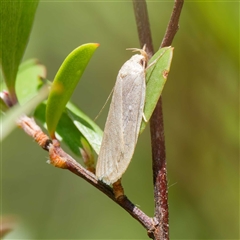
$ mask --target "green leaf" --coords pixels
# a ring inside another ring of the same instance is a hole
[[[23,56],[26,47],[33,22],[36,9],[39,1],[38,0],[32,1],[1,1],[0,12],[1,19],[0,30],[0,63],[2,67],[2,71],[10,94],[13,102],[16,103],[15,83],[18,67]]]
[[[94,121],[93,121],[76,107],[76,106],[69,102],[67,105],[67,111],[69,116],[72,120],[75,125],[78,129],[84,136],[88,141],[91,146],[95,151],[98,155],[99,154],[100,148],[101,145],[103,132],[102,131]]]
[[[40,87],[44,84],[42,78],[46,79],[46,69],[44,65],[39,64],[37,60],[35,59],[31,59],[27,61],[26,61],[19,66],[19,70],[17,75],[16,84],[16,93],[19,101],[21,105],[25,103],[30,100],[33,96],[37,95]]]
[[[49,133],[51,138],[55,138],[54,132],[55,132],[57,125],[62,113],[74,90],[88,63],[99,44],[95,43],[91,43],[82,45],[71,52],[66,58],[59,69],[54,79],[50,92],[47,104],[46,113],[46,121]]]
[[[59,140],[64,142],[70,149],[72,152],[78,156],[81,156],[80,152],[80,148],[84,147],[81,144],[81,140],[83,136],[78,130],[71,120],[66,112],[63,112],[63,113],[59,121],[56,131]],[[34,113],[35,118],[39,120],[45,128],[46,126],[46,102],[39,104]]]
[[[38,94],[39,90],[44,84],[47,81],[43,80],[46,76],[46,71],[45,66],[39,64],[37,60],[35,59],[30,59],[20,64],[17,76],[16,85],[16,92],[20,105],[23,105],[31,99]],[[5,95],[4,94],[4,89],[7,93],[6,89],[7,89],[5,82],[1,81],[0,84],[0,98]],[[1,99],[0,104],[0,109],[4,112],[8,111],[8,106],[7,109],[4,103],[3,105],[3,99]]]
[[[173,48],[171,47],[166,47],[158,50],[154,55],[149,61],[148,66],[149,66],[146,71],[146,82],[147,84],[146,89],[146,93],[144,110],[144,114],[147,121],[148,122],[150,119],[162,92],[164,86],[167,79],[168,74],[170,70],[171,63],[173,55]],[[145,129],[147,123],[144,120],[143,120],[141,124],[140,133]]]
[[[17,104],[8,111],[7,112],[3,118],[2,121],[2,127],[1,125],[2,131],[0,135],[0,141],[2,141],[5,137],[9,135],[12,130],[16,127],[17,127],[16,123],[17,119],[20,115],[24,114],[28,115],[31,111],[35,109],[37,105],[43,101],[47,97],[48,93],[48,86],[43,86],[40,90],[37,96],[36,96],[22,106],[21,106],[18,104]]]
[[[85,149],[88,153],[89,156],[94,155],[89,153],[90,149],[94,149],[97,154],[100,148],[102,137],[102,132],[100,128],[87,116],[75,106],[69,102],[65,110],[62,114],[56,129],[56,134],[58,135],[58,139],[63,142],[70,148],[72,152],[81,157],[80,149]],[[35,117],[41,122],[44,127],[46,127],[45,116],[46,107],[46,103],[41,103],[37,108],[34,114]]]

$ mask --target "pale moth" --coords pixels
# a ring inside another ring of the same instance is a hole
[[[102,142],[98,158],[96,169],[96,175],[98,179],[109,185],[114,183],[120,179],[127,168],[132,158],[137,141],[139,133],[141,122],[143,118],[143,112],[145,100],[146,85],[145,78],[145,69],[147,62],[147,55],[143,47],[143,50],[139,49],[131,49],[135,51],[140,51],[141,54],[137,54],[131,57],[121,68],[118,74],[107,119],[104,130]]]

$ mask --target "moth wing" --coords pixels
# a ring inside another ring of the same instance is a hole
[[[145,99],[145,92],[146,87],[145,78],[145,73],[143,68],[139,69],[137,73],[132,72],[131,77],[132,81],[124,81],[123,86],[123,97],[122,95],[123,102],[128,103],[123,105],[123,135],[124,149],[122,159],[119,164],[118,169],[118,176],[122,176],[126,170],[133,156],[136,145],[143,116],[143,111]]]
[[[123,150],[123,134],[122,113],[123,109],[122,108],[122,78],[118,75],[114,90],[107,119],[105,126],[104,131],[102,142],[98,158],[96,169],[96,174],[97,178],[103,181],[108,184],[115,182],[115,176],[117,176],[118,166],[118,162],[120,161]]]
[[[133,155],[137,140],[143,115],[143,110],[145,99],[145,90],[146,86],[145,79],[145,72],[144,67],[140,64],[140,60],[144,58],[142,55],[135,55],[125,63],[119,72],[114,90],[109,112],[105,126],[102,143],[99,154],[96,170],[96,174],[97,178],[108,184],[112,184],[122,177],[123,174],[126,170],[130,162]]]

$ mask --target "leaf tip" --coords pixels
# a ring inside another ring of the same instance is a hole
[[[92,43],[97,47],[99,47],[101,45],[98,43]]]

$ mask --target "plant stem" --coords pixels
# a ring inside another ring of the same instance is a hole
[[[165,151],[162,110],[161,99],[160,99],[155,110],[150,123],[151,130],[153,161],[154,190],[155,206],[155,217],[151,218],[134,205],[126,196],[116,199],[113,192],[112,188],[98,181],[93,173],[84,168],[75,160],[69,155],[63,151],[57,140],[51,141],[48,137],[35,122],[31,117],[23,116],[17,120],[18,125],[30,136],[45,150],[49,152],[51,164],[57,167],[67,169],[82,178],[101,191],[125,210],[147,229],[149,237],[153,239],[169,239],[168,228],[168,214],[167,191],[166,166]],[[146,1],[133,1],[141,46],[147,44],[146,50],[150,58],[153,54],[153,49],[149,23],[147,14]],[[171,42],[178,28],[178,22],[183,2],[183,0],[176,0],[171,19],[163,41],[162,46],[166,46],[171,45]]]
[[[63,150],[60,146],[59,142],[56,140],[51,141],[49,138],[41,129],[35,122],[33,118],[30,118],[26,116],[22,116],[22,117],[18,119],[17,124],[31,137],[45,150],[49,152],[50,159],[50,163],[56,167],[66,169],[70,171],[88,182],[93,186],[102,192],[124,209],[134,218],[145,228],[149,231],[155,228],[153,219],[149,217],[131,202],[126,196],[116,199],[111,187],[97,180],[96,176],[94,174],[83,167],[74,159]]]
[[[146,1],[133,0],[133,4],[135,16],[136,23],[137,25],[138,35],[140,43],[141,49],[146,43],[146,51],[148,55],[149,59],[150,59],[154,52],[152,41],[151,32],[148,16]]]
[[[179,28],[179,22],[180,16],[182,9],[184,1],[185,0],[175,0],[175,1],[171,17],[166,30],[163,40],[161,44],[161,48],[171,45],[176,34]]]
[[[151,140],[152,152],[153,181],[154,185],[155,214],[155,219],[158,225],[153,233],[149,236],[154,239],[169,240],[169,221],[168,198],[167,180],[166,159],[165,145],[164,128],[163,120],[162,103],[162,98],[160,97],[156,107],[150,121]],[[141,1],[133,0],[134,9],[140,43],[142,47],[146,42],[149,56],[150,58],[153,54],[153,48],[150,27],[148,19],[147,8],[145,1]],[[170,46],[176,33],[178,29],[178,24],[180,15],[184,0],[175,0],[175,2],[171,17],[162,42],[160,47]]]

